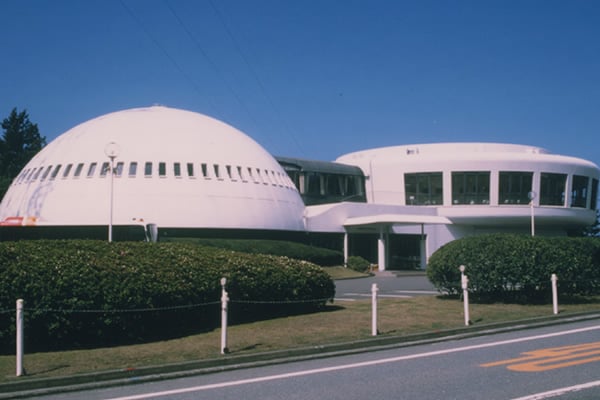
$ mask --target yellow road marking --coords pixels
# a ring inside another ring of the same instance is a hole
[[[496,366],[507,365],[506,369],[522,372],[538,372],[561,368],[593,362],[600,361],[600,342],[589,343],[559,347],[536,350],[522,353],[522,357],[504,360],[490,363],[482,364],[481,367],[492,367]]]

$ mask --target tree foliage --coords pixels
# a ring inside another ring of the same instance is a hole
[[[594,224],[587,227],[583,230],[582,235],[582,236],[591,237],[596,237],[600,236],[600,210],[597,210],[596,215],[596,220]]]
[[[2,121],[1,125],[3,133],[0,139],[0,195],[3,196],[11,182],[32,157],[36,154],[45,146],[46,142],[45,137],[41,136],[37,124],[31,123],[29,116],[26,110],[19,112],[14,107],[9,116]]]

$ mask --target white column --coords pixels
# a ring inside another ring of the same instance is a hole
[[[379,271],[385,271],[387,267],[386,257],[387,253],[386,230],[384,226],[380,227],[378,243],[378,263]]]
[[[345,232],[344,235],[343,247],[344,267],[347,267],[349,254],[349,239],[348,232]]]
[[[24,375],[23,361],[24,351],[24,345],[23,347],[24,339],[23,314],[24,302],[22,299],[18,299],[16,303],[16,376],[19,377]]]
[[[420,249],[420,268],[424,270],[425,269],[426,269],[427,260],[427,256],[426,237],[424,231],[424,224],[421,224],[421,228]]]
[[[227,280],[223,277],[220,281],[222,287],[221,306],[221,354],[226,354],[229,352],[227,344],[227,339],[228,317],[228,304],[229,300],[227,291],[226,290],[226,284]]]
[[[371,291],[372,293],[372,336],[377,336],[378,332],[377,325],[378,327],[378,303],[377,305],[378,299],[378,292],[379,290],[376,283],[374,283],[373,282]]]

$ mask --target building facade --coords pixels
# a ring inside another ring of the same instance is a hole
[[[362,255],[382,268],[423,268],[429,256],[442,245],[460,237],[492,232],[510,232],[544,235],[565,235],[595,222],[600,171],[597,165],[585,160],[551,153],[541,148],[521,145],[486,143],[446,143],[397,146],[366,150],[344,155],[331,162],[272,156],[250,137],[227,124],[197,113],[156,106],[112,113],[88,121],[62,134],[38,153],[17,176],[0,204],[0,240],[46,237],[104,237],[114,230],[115,240],[180,236],[275,238],[308,242],[344,250],[345,255]]]

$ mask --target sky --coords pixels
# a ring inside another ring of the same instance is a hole
[[[520,1],[273,0],[0,0],[0,119],[6,118],[13,108],[26,111],[48,142],[82,122],[111,112],[157,104],[202,113],[224,121],[252,137],[274,155],[329,160],[362,149],[405,144],[472,141],[514,143],[543,147],[554,153],[583,158],[600,165],[600,1],[568,0]]]

